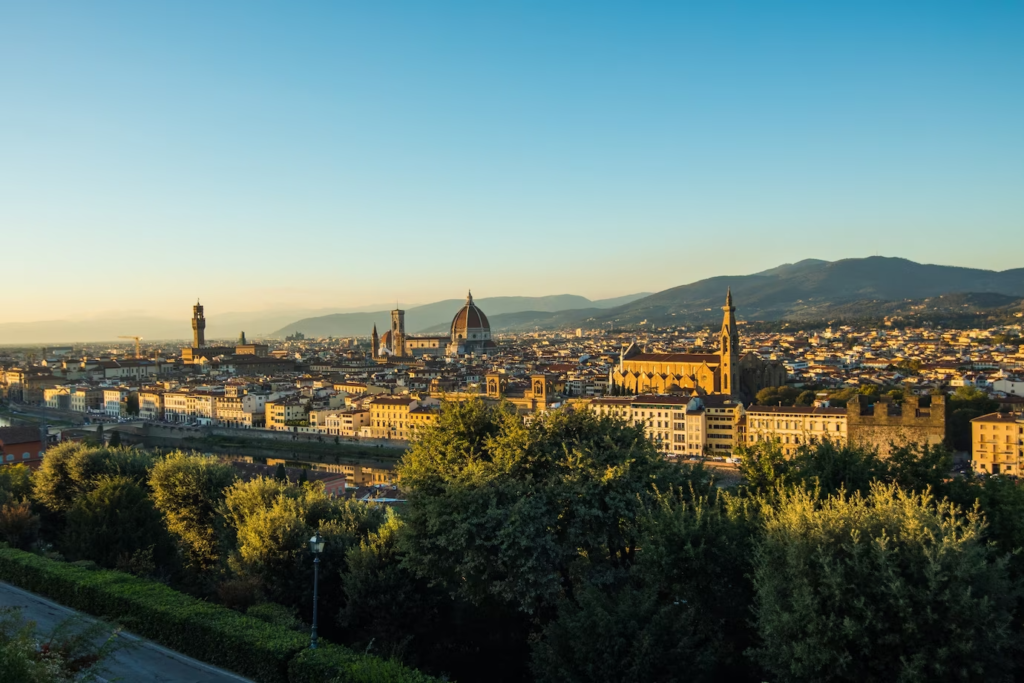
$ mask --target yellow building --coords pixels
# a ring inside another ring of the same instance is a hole
[[[1021,468],[1024,464],[1024,414],[1004,413],[993,413],[972,419],[972,469],[979,473],[1021,475]]]
[[[589,403],[590,408],[600,415],[617,416],[632,424],[642,426],[659,451],[670,457],[730,456],[740,441],[739,424],[744,414],[742,403],[727,396],[642,395],[623,397],[610,397],[595,399]]]
[[[719,352],[714,354],[680,353],[645,353],[633,344],[621,352],[619,365],[610,378],[614,385],[636,394],[648,392],[654,394],[677,393],[707,395],[734,395],[752,398],[761,388],[784,385],[787,372],[781,363],[764,361],[752,353],[740,356],[740,343],[732,297],[729,290],[723,310],[723,323],[719,338]]]
[[[746,410],[746,440],[748,445],[767,440],[778,439],[785,455],[792,455],[802,445],[813,444],[828,441],[838,444],[847,444],[849,427],[847,409],[803,406],[767,406],[751,405]]]
[[[268,401],[265,406],[265,412],[266,428],[271,430],[290,431],[292,427],[287,423],[306,420],[306,405],[308,399],[292,396],[273,401]]]

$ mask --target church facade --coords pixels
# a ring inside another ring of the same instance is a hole
[[[729,290],[723,310],[723,322],[719,340],[719,352],[714,354],[666,353],[644,353],[634,343],[621,352],[619,365],[611,374],[611,381],[614,386],[632,393],[652,393],[661,394],[682,393],[690,395],[730,395],[752,400],[758,391],[766,387],[784,385],[787,376],[785,368],[781,363],[764,361],[753,353],[740,354],[740,343],[731,291]]]

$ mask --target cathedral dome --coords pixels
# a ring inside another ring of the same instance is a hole
[[[466,303],[455,316],[451,325],[451,340],[456,343],[464,341],[474,342],[490,340],[490,329],[489,322],[486,316],[474,303],[470,292],[467,297]]]

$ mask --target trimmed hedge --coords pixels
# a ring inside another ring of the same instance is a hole
[[[333,683],[438,683],[438,679],[408,668],[393,660],[384,660],[374,656],[357,654],[351,650],[327,642],[314,650],[306,649],[293,658],[289,664],[288,677],[289,683],[323,683],[329,681]]]
[[[196,659],[231,670],[263,683],[277,683],[338,680],[347,683],[376,683],[386,681],[401,683],[428,683],[436,680],[396,663],[365,655],[359,655],[345,648],[326,643],[317,651],[308,650],[308,638],[304,635],[180,593],[160,583],[111,570],[89,569],[40,557],[23,551],[0,547],[0,579],[84,612],[120,623],[129,630]]]

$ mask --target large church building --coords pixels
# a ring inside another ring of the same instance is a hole
[[[397,309],[391,312],[391,329],[379,337],[375,324],[371,334],[372,354],[374,358],[400,357],[405,358],[418,357],[423,355],[442,356],[485,355],[497,347],[492,338],[489,322],[485,314],[475,305],[470,291],[467,296],[466,301],[453,318],[448,336],[408,336],[405,331],[405,311]]]
[[[739,339],[732,296],[728,291],[717,353],[713,354],[679,353],[644,353],[633,343],[620,354],[620,362],[610,378],[614,385],[631,393],[652,393],[659,394],[682,393],[689,395],[730,395],[752,400],[758,391],[766,387],[784,385],[787,376],[784,366],[777,362],[767,362],[750,352],[741,356]]]

